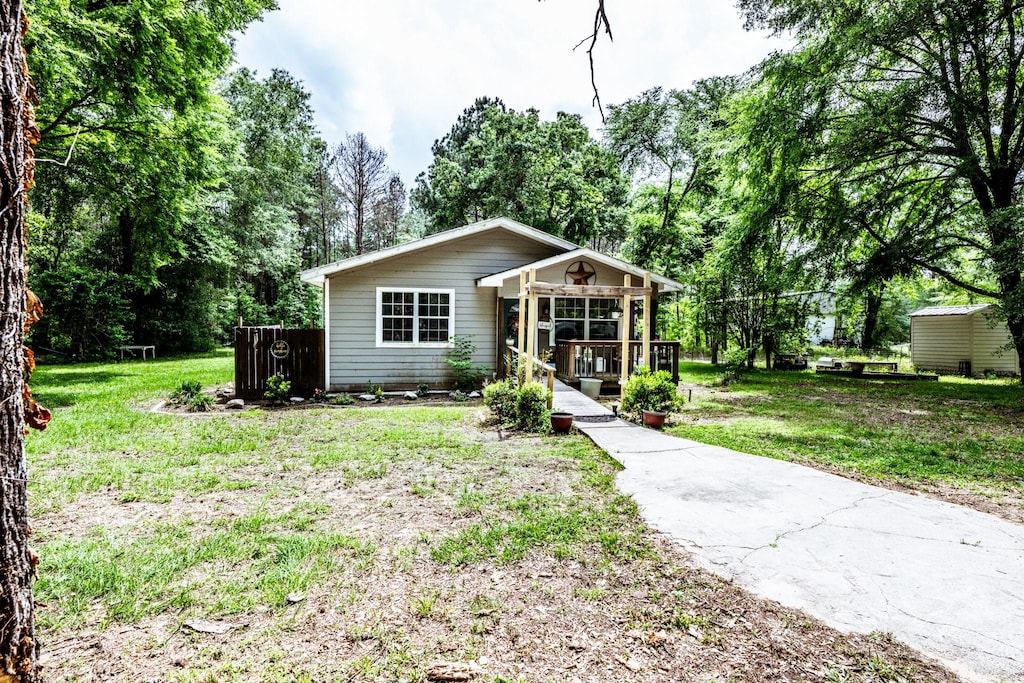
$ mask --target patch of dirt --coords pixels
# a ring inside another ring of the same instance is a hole
[[[424,681],[438,663],[482,681],[809,681],[958,681],[956,675],[883,634],[846,635],[797,610],[762,599],[696,566],[682,549],[650,530],[640,531],[648,552],[626,557],[610,555],[597,543],[567,558],[536,550],[507,565],[488,560],[461,566],[445,565],[431,558],[431,542],[480,521],[483,514],[472,503],[477,493],[497,506],[531,493],[562,497],[585,496],[585,505],[604,506],[616,495],[587,486],[577,460],[552,454],[552,442],[517,435],[499,442],[468,413],[457,429],[469,439],[463,456],[387,459],[384,474],[353,478],[341,468],[319,469],[294,463],[242,466],[235,474],[263,478],[265,484],[243,491],[218,491],[192,497],[179,491],[169,504],[117,503],[115,491],[91,494],[39,519],[41,537],[84,537],[98,524],[125,533],[145,533],[152,522],[227,526],[237,518],[268,507],[286,515],[304,503],[318,506],[315,528],[349,534],[377,544],[377,552],[367,564],[343,563],[328,579],[289,599],[288,606],[259,605],[242,613],[204,614],[202,603],[131,623],[107,624],[102,608],[93,609],[82,626],[43,634],[42,661],[48,680],[123,681],[201,680],[206,681]],[[184,624],[193,618],[213,621],[200,632]],[[480,458],[467,455],[475,443],[487,451]],[[269,421],[285,418],[284,411],[263,416]],[[600,466],[611,473],[611,461]]]

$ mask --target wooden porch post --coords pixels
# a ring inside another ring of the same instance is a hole
[[[526,369],[526,382],[531,381],[533,376],[533,361],[535,353],[536,340],[537,304],[537,293],[531,290],[529,293],[529,308],[530,314],[528,322],[529,328],[526,343],[527,348]],[[530,269],[529,276],[529,284],[533,284],[536,280],[536,269]]]
[[[650,355],[651,349],[651,328],[652,306],[652,297],[649,293],[644,295],[643,300],[644,311],[643,318],[642,345],[642,352],[644,364],[647,368],[652,368]],[[644,289],[651,289],[651,275],[648,270],[644,276]]]
[[[629,338],[631,315],[631,297],[628,293],[623,296],[623,307],[624,317],[622,329],[622,342],[620,376],[620,399],[624,397],[625,385],[629,375],[630,347],[630,338]],[[632,287],[631,275],[627,274],[624,277],[624,287]]]
[[[517,380],[519,374],[518,369],[523,369],[522,362],[522,355],[524,351],[525,330],[526,322],[526,280],[527,274],[525,270],[521,270],[520,277],[518,303],[519,308],[518,319],[518,326],[517,351],[518,349]]]

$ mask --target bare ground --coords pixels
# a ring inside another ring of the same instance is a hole
[[[350,472],[299,467],[278,469],[254,466],[244,475],[264,480],[258,488],[192,496],[180,491],[170,503],[118,502],[116,491],[95,492],[42,516],[36,525],[42,538],[82,538],[98,526],[131,535],[154,523],[190,522],[211,525],[247,514],[273,496],[281,508],[312,500],[326,512],[315,522],[318,530],[343,530],[375,545],[372,557],[344,560],[328,578],[283,606],[261,605],[237,613],[205,614],[203,604],[162,611],[133,623],[112,622],[98,603],[77,626],[42,633],[43,664],[49,681],[413,681],[438,680],[543,681],[957,681],[956,675],[882,634],[842,634],[803,613],[757,597],[695,566],[683,551],[643,526],[628,505],[620,515],[627,526],[607,531],[635,537],[618,545],[612,536],[580,541],[568,552],[545,542],[509,563],[490,557],[463,564],[444,563],[431,556],[441,539],[481,522],[514,514],[497,503],[529,492],[554,498],[575,496],[583,509],[625,505],[616,493],[586,484],[587,471],[567,455],[548,456],[552,441],[522,436],[501,440],[469,409],[458,429],[486,458],[389,460],[385,475],[353,478]],[[357,424],[366,411],[329,412],[344,424]],[[232,573],[233,567],[212,567],[209,584],[216,586],[213,574]],[[597,458],[602,473],[615,471],[611,460]],[[467,491],[494,503],[467,504]],[[285,410],[252,419],[278,420]],[[56,616],[61,605],[41,605]]]

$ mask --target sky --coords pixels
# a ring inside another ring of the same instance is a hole
[[[538,109],[543,120],[553,119],[558,110],[580,114],[596,138],[600,136],[601,119],[593,101],[586,47],[573,48],[592,32],[595,0],[279,0],[280,7],[237,37],[235,49],[238,64],[254,70],[263,78],[274,68],[285,69],[309,91],[320,134],[332,147],[348,135],[362,130],[372,144],[387,150],[389,167],[400,174],[408,189],[432,161],[431,144],[449,131],[459,115],[480,96],[498,97],[514,110]],[[784,40],[743,30],[741,17],[729,0],[605,0],[615,41],[602,37],[595,51],[596,78],[603,105],[621,103],[651,87],[686,88],[700,78],[743,73],[774,50],[786,48]]]

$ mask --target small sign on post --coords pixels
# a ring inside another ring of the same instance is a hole
[[[290,354],[290,347],[288,342],[282,339],[278,339],[273,342],[270,349],[272,357],[279,359],[284,359]]]

